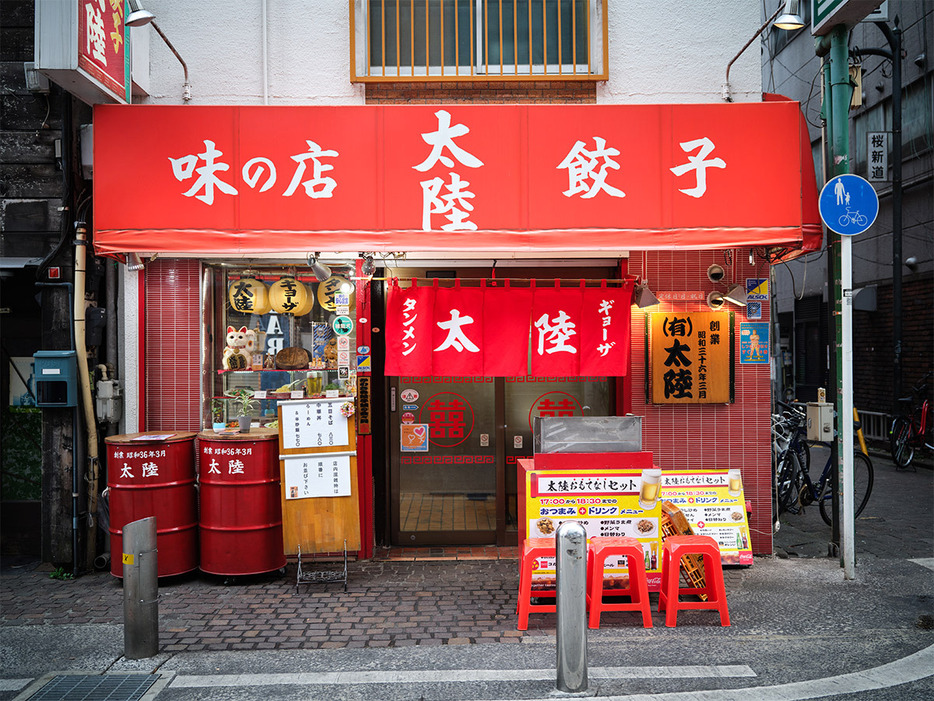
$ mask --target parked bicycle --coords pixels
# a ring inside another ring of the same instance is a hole
[[[799,513],[802,508],[814,502],[818,503],[821,516],[828,525],[832,524],[833,509],[832,468],[832,453],[828,457],[820,476],[815,483],[810,476],[810,453],[805,433],[806,417],[804,406],[788,404],[777,402],[784,410],[782,414],[773,416],[773,445],[779,445],[780,453],[776,459],[776,498],[779,512]],[[859,515],[865,507],[871,494],[874,478],[873,466],[869,457],[859,450],[854,450],[853,489],[855,516]]]
[[[917,450],[923,447],[934,451],[934,427],[932,427],[932,416],[929,410],[929,402],[926,397],[927,391],[926,382],[932,373],[928,372],[919,383],[913,386],[909,397],[899,398],[899,402],[904,408],[904,412],[895,418],[890,430],[890,451],[897,468],[907,468],[911,463]]]

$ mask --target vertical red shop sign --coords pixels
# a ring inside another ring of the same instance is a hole
[[[79,0],[78,5],[78,67],[124,102],[128,102],[127,89],[124,30],[124,0]]]
[[[630,344],[630,313],[633,282],[627,279],[620,287],[607,287],[605,282],[600,288],[584,288],[581,315],[581,345],[582,349],[580,373],[585,376],[617,376],[626,374],[629,362]]]
[[[396,280],[390,282],[387,303],[387,329],[386,333],[387,347],[385,369],[386,375],[410,375],[419,376],[432,374],[432,352],[434,313],[434,288],[418,286],[416,282],[408,289],[402,289]]]
[[[538,288],[534,289],[532,313],[531,374],[537,376],[580,375],[581,337],[580,333],[582,298],[578,289],[562,289],[556,288]]]
[[[484,342],[483,335],[484,317],[483,290],[479,288],[461,288],[459,281],[455,281],[455,286],[451,288],[438,288],[435,293],[432,366],[437,369],[442,368],[445,375],[460,375],[471,376],[482,375],[484,370]]]

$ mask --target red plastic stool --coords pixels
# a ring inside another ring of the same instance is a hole
[[[529,613],[556,613],[556,604],[531,604],[532,593],[531,588],[533,572],[537,558],[556,556],[555,539],[540,538],[524,539],[520,556],[520,574],[517,612],[518,616],[517,630],[527,630]],[[549,597],[554,598],[556,594],[555,590],[536,590],[535,597]]]
[[[602,611],[641,611],[644,628],[653,628],[644,561],[644,552],[638,540],[630,537],[592,537],[590,541],[588,556],[588,582],[589,628],[597,630],[600,626],[600,617]],[[604,569],[606,559],[612,556],[626,556],[629,576],[629,587],[624,589],[604,589]],[[603,601],[603,595],[630,596],[631,603],[608,603]]]
[[[719,546],[714,539],[708,536],[690,535],[692,536],[669,536],[664,542],[662,568],[662,587],[659,597],[658,612],[666,611],[665,624],[669,627],[677,626],[677,614],[679,610],[696,609],[714,609],[719,611],[722,626],[730,626]],[[704,586],[680,587],[681,558],[686,555],[697,555],[703,558]],[[680,600],[679,595],[706,595],[707,601],[685,602]]]

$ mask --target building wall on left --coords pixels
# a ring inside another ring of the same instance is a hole
[[[74,215],[87,184],[81,178],[77,135],[80,124],[91,122],[91,110],[52,84],[42,93],[28,90],[24,63],[34,61],[34,2],[30,0],[4,0],[0,20],[0,261],[0,324],[2,328],[2,355],[0,359],[0,394],[3,408],[0,438],[4,477],[0,485],[1,512],[0,547],[4,555],[25,554],[68,567],[75,564],[72,524],[72,465],[84,463],[76,460],[74,411],[67,409],[42,409],[39,420],[28,422],[11,410],[11,374],[18,379],[10,358],[30,358],[38,350],[72,349],[70,285],[74,266]],[[10,455],[11,445],[27,445],[41,465],[41,476],[10,474],[6,465],[24,459],[18,454]],[[92,259],[88,268],[91,283],[89,301],[96,305],[104,267]],[[78,552],[84,552],[83,538],[86,528],[81,530]],[[52,279],[48,269],[59,268],[60,276]],[[53,283],[41,287],[36,282]]]

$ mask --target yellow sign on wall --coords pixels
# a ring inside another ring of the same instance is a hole
[[[651,390],[651,403],[660,404],[726,403],[731,401],[731,372],[733,360],[731,314],[722,312],[662,312],[651,314],[650,340]]]

